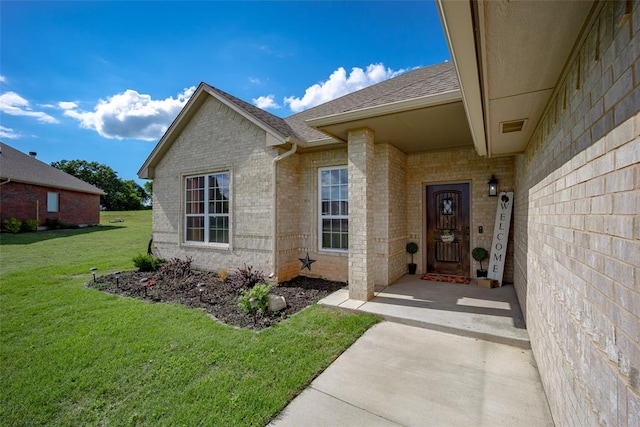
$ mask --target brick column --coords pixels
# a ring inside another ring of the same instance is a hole
[[[374,267],[375,259],[373,239],[374,223],[373,205],[374,183],[374,134],[370,129],[363,128],[350,131],[348,137],[348,169],[349,193],[349,298],[366,301],[374,297]]]

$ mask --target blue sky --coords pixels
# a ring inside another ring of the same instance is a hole
[[[203,81],[282,117],[414,68],[442,62],[450,58],[435,4],[429,1],[396,2],[119,2],[1,1],[0,9],[0,140],[24,152],[36,151],[40,160],[48,163],[59,160],[83,159],[108,164],[124,179],[137,179],[137,171],[198,84]]]

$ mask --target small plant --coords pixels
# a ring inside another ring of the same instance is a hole
[[[228,279],[238,288],[243,288],[247,289],[253,287],[257,283],[263,283],[265,280],[264,274],[260,271],[252,269],[254,268],[245,264],[243,268],[239,268],[237,272],[233,273]]]
[[[489,255],[486,249],[479,247],[477,247],[473,249],[471,254],[474,259],[480,263],[480,270],[477,270],[477,273],[478,277],[486,277],[487,274],[482,265],[482,261],[486,260],[489,256]]]
[[[269,304],[269,293],[271,289],[271,286],[263,283],[257,283],[250,289],[243,291],[238,299],[238,306],[247,313],[263,315],[267,311]],[[257,298],[254,300],[255,308],[252,307],[251,298]]]
[[[22,222],[18,220],[15,218],[11,218],[3,221],[2,224],[3,228],[9,232],[15,234],[19,232],[21,230]]]
[[[27,219],[22,223],[21,227],[21,231],[24,232],[33,232],[37,231],[38,223],[39,222],[35,219]]]
[[[409,274],[415,274],[417,267],[418,266],[414,263],[413,256],[414,254],[418,252],[419,247],[418,247],[417,243],[413,242],[409,242],[406,246],[406,251],[411,254],[411,262],[408,266],[409,270]]]
[[[228,277],[228,273],[226,268],[221,268],[218,272],[218,276],[220,280],[224,283],[225,283]]]
[[[157,271],[162,264],[166,262],[166,260],[162,258],[156,258],[151,255],[146,255],[138,254],[133,258],[133,262],[136,267],[142,272],[148,272]]]
[[[176,257],[172,258],[168,261],[162,260],[163,262],[158,265],[160,272],[164,275],[171,275],[175,280],[179,277],[185,278],[191,274],[191,265],[193,261],[193,258],[188,256],[185,260]]]

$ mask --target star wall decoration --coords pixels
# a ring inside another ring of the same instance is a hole
[[[311,271],[311,264],[317,261],[309,258],[309,256],[308,251],[305,258],[300,258],[298,259],[302,262],[301,271],[307,268]]]

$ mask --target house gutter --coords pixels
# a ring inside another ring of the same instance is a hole
[[[277,273],[277,205],[277,163],[281,160],[295,153],[297,149],[297,143],[293,142],[290,150],[276,157],[272,161],[272,204],[273,208],[272,223],[272,273],[267,277],[271,278],[275,277]],[[285,142],[289,142],[291,138],[287,138]]]

